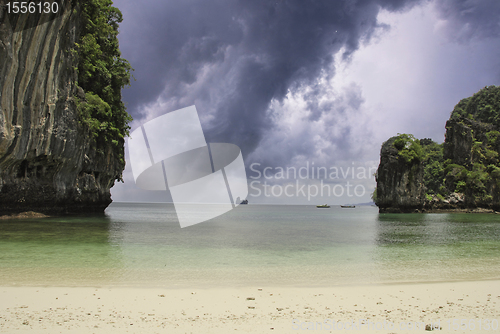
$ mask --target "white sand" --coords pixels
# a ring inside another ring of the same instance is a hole
[[[181,289],[50,287],[0,287],[0,333],[188,333],[379,333],[405,333],[426,332],[423,327],[408,331],[400,329],[400,322],[430,324],[439,322],[442,329],[434,332],[445,333],[500,333],[500,328],[495,331],[484,329],[486,319],[495,319],[500,322],[500,280],[489,281],[370,286],[352,286],[313,288],[276,287]],[[317,323],[328,319],[359,324],[358,320],[367,318],[367,324],[359,326],[360,330],[328,330],[331,321],[321,326]],[[455,331],[451,327],[454,319],[467,319],[467,329]],[[382,326],[385,320],[387,327],[391,322],[396,326],[392,329],[375,330],[374,326]],[[480,319],[483,330],[479,331]],[[303,330],[298,330],[300,324]]]

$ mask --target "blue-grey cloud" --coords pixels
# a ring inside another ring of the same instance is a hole
[[[496,37],[500,36],[500,1],[496,0],[436,0],[435,4],[442,19],[444,20],[445,28],[450,37],[462,42],[465,42],[473,38],[483,38]]]

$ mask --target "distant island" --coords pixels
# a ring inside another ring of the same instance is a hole
[[[376,175],[377,186],[373,198],[380,212],[440,212],[447,211],[470,212],[494,212],[500,210],[500,166],[499,162],[500,144],[500,86],[490,86],[482,89],[470,97],[461,100],[455,107],[446,125],[445,143],[438,144],[430,139],[416,139],[412,134],[399,134],[382,143],[380,163]]]

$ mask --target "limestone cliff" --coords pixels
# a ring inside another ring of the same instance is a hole
[[[0,213],[35,211],[46,213],[101,212],[111,203],[110,189],[123,170],[124,164],[117,151],[110,145],[96,152],[89,131],[80,124],[74,96],[85,97],[84,92],[76,86],[78,57],[74,51],[81,29],[81,13],[78,2],[58,1],[61,5],[61,12],[48,20],[36,15],[18,15],[8,14],[4,6],[0,6]]]
[[[414,212],[448,210],[468,211],[481,209],[482,210],[499,211],[500,205],[500,87],[490,86],[483,89],[469,98],[464,99],[456,105],[446,125],[445,142],[440,145],[429,139],[416,140],[413,136],[404,134],[393,137],[382,145],[380,164],[376,175],[377,185],[375,200],[381,212]]]
[[[381,150],[381,161],[376,175],[377,185],[377,194],[376,203],[381,212],[410,212],[422,209],[425,196],[425,190],[423,186],[423,170],[421,162],[416,160],[407,161],[397,153],[399,152],[394,143],[398,137],[392,137],[383,144]]]

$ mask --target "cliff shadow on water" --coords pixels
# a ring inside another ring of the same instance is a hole
[[[110,189],[116,180],[120,180],[125,163],[123,156],[124,137],[128,134],[128,124],[130,117],[125,113],[121,97],[121,88],[127,83],[130,66],[119,55],[117,37],[117,23],[121,22],[121,13],[111,5],[111,1],[48,1],[59,11],[46,14],[35,13],[13,14],[7,5],[10,1],[1,0],[0,8],[0,215],[30,211],[53,214],[88,212],[102,212],[111,202]],[[111,84],[103,81],[96,70],[88,71],[89,61],[85,51],[90,49],[87,44],[101,45],[105,40],[87,38],[96,32],[89,30],[91,19],[99,24],[92,25],[108,33],[102,36],[115,47],[109,50],[97,47],[92,48],[106,64],[104,70],[114,71],[118,62],[125,66],[125,80],[113,80],[114,86],[108,89]],[[109,101],[104,92],[112,92],[114,101]],[[92,82],[82,79],[83,75],[94,78]]]
[[[123,265],[123,257],[120,246],[120,230],[109,218],[101,215],[91,215],[85,216],[77,216],[51,217],[39,219],[0,219],[0,278],[5,285],[61,285],[61,281],[70,286],[75,285],[83,286],[115,283],[120,281]]]

